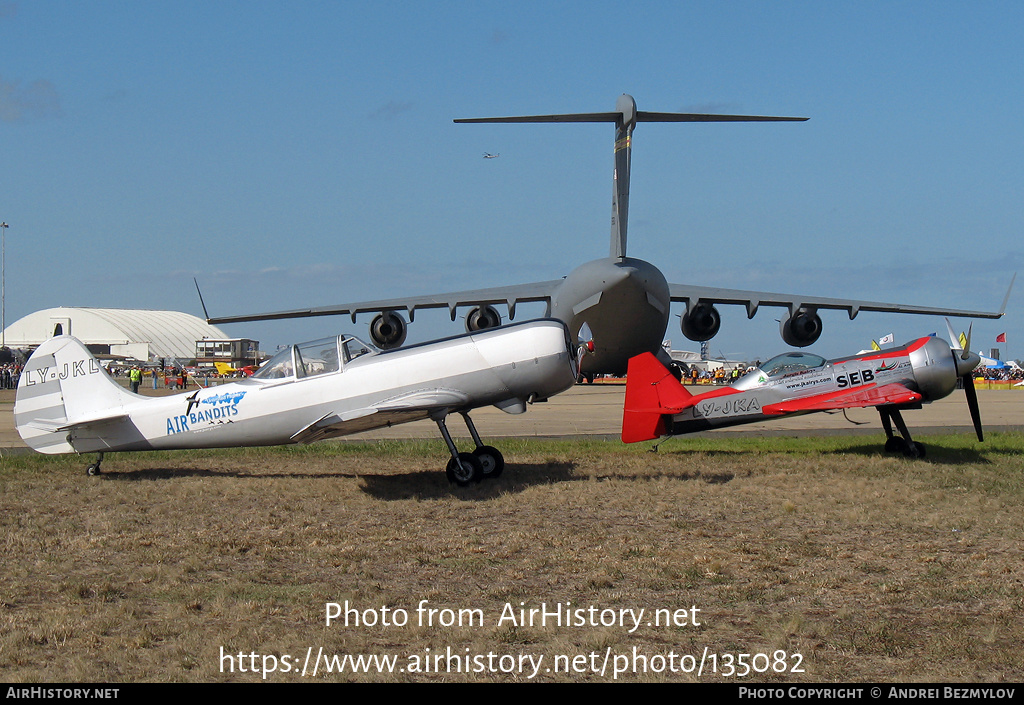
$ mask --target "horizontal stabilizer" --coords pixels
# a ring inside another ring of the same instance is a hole
[[[76,420],[74,422],[65,424],[56,429],[58,431],[65,431],[83,429],[115,422],[125,421],[130,419],[129,415],[124,413],[109,413]]]
[[[795,117],[685,113],[676,113],[636,111],[631,115],[620,111],[567,114],[559,114],[455,119],[454,123],[560,123],[577,122],[581,123],[626,122],[630,116],[637,122],[754,122],[807,121],[808,117]]]

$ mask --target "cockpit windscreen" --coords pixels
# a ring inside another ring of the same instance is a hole
[[[794,351],[781,354],[769,360],[760,367],[761,371],[770,378],[776,377],[791,373],[812,369],[823,366],[826,361],[823,357],[808,353]]]

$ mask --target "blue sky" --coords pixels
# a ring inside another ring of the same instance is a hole
[[[973,309],[998,309],[1013,272],[1023,268],[1024,190],[1024,5],[1017,2],[706,2],[65,2],[0,0],[0,220],[7,221],[7,323],[38,309],[61,305],[176,309],[202,315],[191,278],[198,277],[212,315],[243,313],[554,279],[608,252],[612,168],[611,125],[454,125],[453,117],[612,110],[620,93],[632,93],[640,109],[809,116],[806,124],[641,124],[634,135],[629,254],[655,263],[674,282]],[[849,354],[892,331],[899,342],[945,328],[940,318],[824,313],[825,333],[812,350],[829,356]],[[784,349],[772,308],[747,321],[743,310],[726,308],[711,352],[765,357]],[[228,334],[260,338],[266,349],[347,329],[364,336],[369,317],[354,325],[342,318],[227,326]],[[1024,286],[1019,283],[1003,320],[976,322],[973,347],[988,349],[1005,330],[1011,357],[1024,357]],[[422,312],[410,335],[419,340],[459,331],[445,315]],[[697,349],[678,332],[676,318],[668,333],[677,348]]]

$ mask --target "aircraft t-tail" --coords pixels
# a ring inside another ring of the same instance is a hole
[[[818,310],[841,310],[852,319],[864,311],[988,318],[1000,318],[1006,305],[998,312],[973,311],[670,283],[654,264],[626,255],[632,140],[635,125],[646,122],[701,123],[756,123],[801,122],[803,117],[650,112],[639,110],[632,96],[623,94],[609,112],[456,119],[456,123],[612,123],[614,127],[614,156],[610,256],[582,263],[560,279],[438,294],[356,302],[276,312],[206,318],[212,324],[349,314],[354,323],[358,314],[376,313],[370,324],[371,342],[382,348],[401,347],[418,309],[446,308],[455,322],[458,308],[466,310],[465,325],[467,332],[501,326],[504,310],[512,321],[520,304],[538,302],[546,303],[546,315],[563,321],[577,338],[594,344],[594,351],[581,361],[581,374],[589,378],[599,374],[622,375],[630,358],[644,351],[656,353],[667,365],[672,361],[661,350],[674,304],[683,304],[679,328],[689,340],[706,341],[717,335],[721,322],[718,305],[743,305],[749,319],[766,306],[786,309],[780,320],[780,334],[788,346],[805,347],[815,343],[824,328]],[[686,249],[681,241],[677,253]],[[402,276],[398,266],[394,276]]]
[[[961,378],[979,442],[983,437],[979,409],[971,373],[980,361],[978,354],[952,348],[938,337],[923,337],[901,347],[829,361],[817,355],[801,352],[788,352],[775,357],[734,384],[692,396],[654,356],[646,352],[629,360],[622,428],[622,441],[630,443],[806,413],[861,407],[877,407],[887,439],[884,450],[916,458],[925,457],[924,445],[912,440],[900,413],[948,396]],[[893,422],[900,435],[893,433]]]
[[[342,335],[294,345],[277,354],[248,379],[166,397],[143,397],[129,392],[112,380],[81,342],[67,335],[45,341],[28,360],[20,378],[14,410],[16,428],[27,445],[42,453],[99,453],[99,459],[87,468],[90,475],[99,473],[104,452],[277,445],[310,442],[428,418],[436,422],[452,457],[445,468],[450,481],[460,485],[498,476],[505,465],[500,451],[482,442],[468,412],[491,404],[511,414],[524,413],[528,404],[546,400],[574,385],[579,367],[564,324],[553,320],[539,320],[383,352],[353,337]],[[452,412],[462,414],[476,447],[473,452],[459,452],[444,423]]]

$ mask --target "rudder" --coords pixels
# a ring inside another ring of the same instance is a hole
[[[631,443],[656,439],[669,433],[666,417],[679,412],[688,405],[692,396],[650,352],[629,359],[621,436],[624,443]]]
[[[141,398],[128,392],[111,379],[84,345],[72,336],[58,336],[43,343],[31,356],[22,371],[17,390],[14,411],[15,425],[24,442],[36,451],[49,454],[70,453],[76,450],[69,441],[67,427],[91,418],[121,413],[124,406],[137,402]]]

